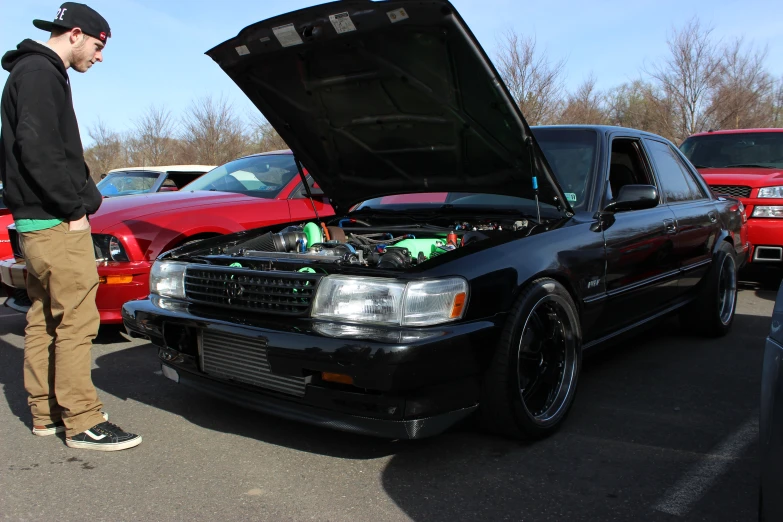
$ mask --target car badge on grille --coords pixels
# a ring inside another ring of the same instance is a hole
[[[226,289],[227,295],[228,293],[229,298],[234,299],[239,298],[243,294],[244,290],[243,286],[239,283],[235,281],[232,281],[227,284]]]

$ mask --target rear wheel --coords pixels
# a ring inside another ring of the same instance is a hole
[[[700,334],[713,337],[723,336],[729,332],[735,316],[737,297],[737,268],[734,251],[730,244],[723,241],[714,255],[713,263],[701,284],[699,294],[696,299],[684,312],[681,318],[685,330],[696,329]]]
[[[492,432],[518,439],[540,439],[553,433],[563,422],[575,396],[578,376],[581,368],[581,332],[576,307],[570,295],[560,283],[548,278],[534,281],[523,292],[511,312],[492,362],[484,377],[480,415],[481,425]]]

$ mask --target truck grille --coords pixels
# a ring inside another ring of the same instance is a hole
[[[260,311],[272,314],[298,316],[306,314],[310,309],[320,277],[315,274],[280,272],[263,272],[251,270],[220,267],[198,267],[192,266],[187,268],[185,278],[185,289],[186,297],[193,301],[249,311]]]
[[[710,185],[712,191],[716,194],[723,194],[728,195],[734,197],[746,198],[750,197],[751,187],[745,186],[721,185]]]
[[[201,333],[202,349],[202,368],[205,373],[215,377],[232,380],[299,397],[304,397],[305,388],[311,377],[295,377],[276,375],[270,372],[266,351],[266,341],[223,332],[216,332],[204,329]]]
[[[23,257],[21,246],[18,233],[15,228],[9,228],[7,229],[9,236],[9,238],[12,249],[13,254],[16,259],[22,259]]]

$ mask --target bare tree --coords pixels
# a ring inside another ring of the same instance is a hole
[[[783,126],[783,75],[778,80],[774,82],[771,99],[772,106],[771,111],[771,126],[779,128]]]
[[[712,88],[720,71],[720,57],[711,37],[712,29],[703,27],[697,18],[693,18],[667,38],[669,56],[654,66],[649,74],[657,85],[654,94],[660,107],[673,109],[672,115],[660,115],[659,121],[671,120],[672,128],[667,132],[679,142],[689,135],[706,129],[714,111],[711,101]]]
[[[545,52],[537,52],[535,37],[520,37],[513,29],[508,31],[502,36],[496,58],[499,73],[529,124],[536,125],[554,122],[559,114],[563,96],[563,88],[562,77],[565,65],[565,59],[554,63],[550,62]]]
[[[279,135],[272,125],[268,122],[260,114],[256,113],[250,116],[252,150],[255,152],[264,152],[288,149],[289,147]]]
[[[182,120],[182,132],[183,149],[181,158],[188,163],[219,165],[243,155],[248,150],[248,139],[245,133],[245,127],[229,102],[222,98],[215,100],[210,95],[193,101]]]
[[[652,85],[639,79],[618,86],[608,91],[606,95],[606,108],[608,120],[610,124],[652,132],[665,135],[665,129],[670,125],[665,121],[659,120],[671,112],[660,105],[667,100],[658,100],[653,94],[654,89]]]
[[[568,124],[606,124],[609,118],[604,107],[605,96],[596,89],[596,80],[592,72],[576,90],[574,93],[568,95],[565,107],[559,119],[559,123]]]
[[[136,166],[153,166],[171,164],[175,162],[177,153],[178,144],[175,136],[174,121],[170,112],[164,108],[152,105],[134,122],[134,126],[129,143],[131,162]]]
[[[724,48],[720,68],[720,74],[716,77],[715,90],[713,97],[715,126],[719,128],[764,127],[771,124],[771,98],[773,94],[773,82],[764,65],[767,51],[744,51],[742,38],[739,38]]]
[[[128,156],[125,141],[120,134],[110,129],[100,118],[98,121],[89,128],[88,133],[94,144],[85,150],[85,160],[90,168],[91,174],[94,180],[99,181],[102,175],[113,169],[128,166]]]

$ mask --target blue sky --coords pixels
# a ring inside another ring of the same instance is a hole
[[[136,117],[152,104],[166,106],[176,116],[181,115],[193,99],[209,94],[227,97],[242,114],[257,112],[240,91],[203,52],[236,34],[251,23],[292,10],[325,2],[311,0],[84,0],[109,20],[113,35],[104,54],[104,63],[95,65],[86,75],[70,71],[75,107],[85,145],[90,145],[86,130],[100,119],[117,131],[127,131]],[[737,0],[646,0],[628,1],[602,0],[598,2],[507,0],[452,0],[490,56],[494,56],[499,33],[511,27],[521,34],[535,35],[539,46],[553,59],[566,58],[566,86],[573,88],[592,72],[601,88],[607,88],[637,77],[642,66],[665,56],[667,33],[695,15],[714,28],[714,37],[729,40],[744,35],[749,43],[768,48],[767,66],[776,77],[783,76],[783,1],[761,0],[741,2]],[[46,39],[48,34],[34,28],[31,22],[34,18],[53,19],[60,3],[47,0],[0,0],[0,50],[12,49],[25,38]],[[0,82],[5,82],[8,74],[0,69]]]

